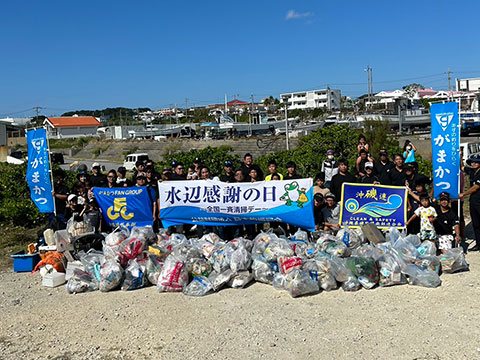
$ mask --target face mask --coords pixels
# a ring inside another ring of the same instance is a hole
[[[332,155],[328,155],[327,158],[331,160],[335,157]]]

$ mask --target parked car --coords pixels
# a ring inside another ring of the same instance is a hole
[[[132,171],[135,167],[136,162],[139,161],[143,161],[144,163],[149,160],[149,158],[147,153],[139,153],[137,154],[128,154],[125,158],[123,165],[127,170],[128,171]]]

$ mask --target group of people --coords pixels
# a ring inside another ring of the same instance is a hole
[[[358,183],[403,186],[408,187],[408,214],[407,233],[418,233],[422,240],[436,241],[441,250],[445,250],[459,243],[464,236],[463,199],[466,195],[470,195],[470,209],[477,245],[471,250],[479,250],[480,241],[480,156],[474,156],[467,160],[468,167],[462,166],[461,179],[466,172],[470,178],[470,189],[463,194],[463,182],[461,187],[460,202],[460,212],[457,211],[458,205],[456,200],[452,202],[448,193],[442,193],[437,201],[433,201],[433,183],[432,179],[420,173],[415,158],[416,146],[411,142],[406,140],[403,154],[395,154],[391,161],[387,149],[381,149],[375,157],[371,154],[370,147],[364,135],[360,135],[357,149],[358,155],[351,171],[347,159],[336,159],[334,150],[328,150],[320,172],[314,177],[314,213],[316,230],[336,232],[339,228],[340,202],[343,183]],[[104,231],[108,229],[93,195],[93,187],[115,188],[120,187],[146,186],[153,206],[154,227],[160,227],[158,192],[158,181],[207,180],[217,180],[229,183],[286,180],[303,178],[297,172],[296,164],[290,160],[286,165],[286,174],[280,174],[275,159],[269,160],[267,174],[253,161],[253,155],[247,152],[240,167],[236,168],[231,160],[225,160],[222,174],[213,176],[208,166],[205,166],[199,158],[194,159],[193,164],[189,165],[174,161],[159,174],[155,171],[154,162],[150,160],[146,162],[137,161],[132,180],[127,178],[127,170],[123,167],[108,171],[107,175],[102,174],[100,164],[93,163],[90,174],[83,168],[77,175],[77,181],[71,189],[67,189],[60,174],[54,178],[54,194],[58,221],[63,224],[73,216],[87,216],[98,231]],[[252,238],[258,230],[256,226],[250,225],[243,227],[232,227],[224,234],[225,229],[213,229],[225,236],[234,236],[243,235]],[[284,232],[295,232],[296,228],[282,224],[270,224],[274,227],[281,227]],[[197,235],[201,236],[203,231],[213,231],[212,228],[197,226]],[[186,226],[174,230],[181,231],[189,230],[192,226]]]

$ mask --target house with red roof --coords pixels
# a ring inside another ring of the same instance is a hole
[[[50,138],[55,138],[59,139],[64,138],[75,138],[87,136],[97,136],[97,130],[101,125],[99,121],[93,116],[79,116],[75,115],[71,117],[47,117],[44,122],[47,128],[47,133]]]

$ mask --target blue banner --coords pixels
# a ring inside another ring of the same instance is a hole
[[[307,230],[314,231],[315,227],[313,212],[313,184],[312,179],[299,179],[286,181],[266,181],[251,183],[227,183],[210,180],[182,181],[169,181],[159,183],[160,212],[160,218],[164,227],[185,224],[214,225],[234,225],[253,224],[269,222],[281,222],[290,224]]]
[[[431,130],[432,152],[433,171],[434,187],[434,197],[437,199],[441,192],[447,192],[452,199],[457,199],[459,192],[460,164],[460,127],[458,109],[458,104],[454,102],[431,104]]]
[[[47,144],[46,132],[44,128],[40,128],[27,131],[28,164],[26,176],[27,182],[30,189],[31,198],[41,213],[53,213],[55,209],[54,201],[52,193],[52,187],[50,173],[49,154]]]
[[[342,195],[340,217],[340,225],[346,224],[352,228],[357,228],[368,223],[374,223],[379,229],[387,229],[391,227],[404,228],[407,220],[407,198],[408,192],[406,187],[364,184],[356,184],[344,183],[342,187]]]
[[[95,197],[100,207],[103,216],[108,225],[113,228],[122,225],[128,228],[147,226],[153,226],[153,203],[155,200],[155,194],[150,194],[148,187],[116,188],[100,188],[94,187],[93,190]]]

